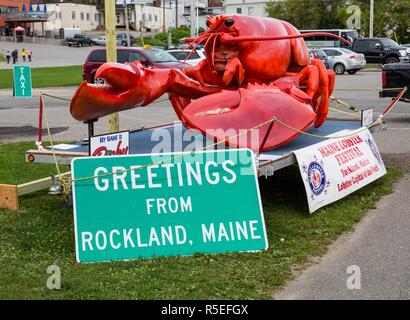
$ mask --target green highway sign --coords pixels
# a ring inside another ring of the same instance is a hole
[[[76,248],[76,257],[78,262],[91,262],[151,258],[165,256],[254,251],[266,250],[268,245],[253,151],[246,149],[231,149],[190,153],[179,153],[77,158],[72,161],[74,217]]]
[[[16,97],[32,97],[32,90],[31,71],[30,66],[14,65],[13,72],[13,95]]]

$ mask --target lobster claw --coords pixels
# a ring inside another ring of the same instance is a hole
[[[276,122],[271,127],[269,123],[259,127],[260,124],[267,122],[274,117],[293,128],[303,132],[314,123],[316,115],[310,104],[291,96],[272,86],[255,86],[251,88],[243,88],[233,91],[225,90],[193,101],[182,111],[182,119],[188,128],[200,130],[205,135],[218,141],[226,141],[227,145],[237,148],[249,148],[257,152],[278,148],[296,137],[299,133]]]
[[[81,121],[86,121],[94,119],[116,112],[129,109],[143,105],[150,94],[150,90],[147,84],[145,70],[139,62],[134,62],[130,64],[110,63],[103,64],[97,71],[95,78],[104,78],[104,84],[90,84],[85,81],[81,84],[75,93],[71,102],[70,111],[74,118]]]

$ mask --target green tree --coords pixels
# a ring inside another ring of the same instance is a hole
[[[293,24],[299,29],[320,29],[347,28],[347,21],[349,17],[347,10],[349,6],[356,5],[360,8],[361,14],[361,25],[360,34],[364,36],[369,36],[370,0],[286,0],[279,2],[273,2],[269,3],[266,10],[269,16],[285,20]],[[397,40],[402,43],[410,43],[410,17],[410,0],[375,0],[374,28],[374,35],[381,37],[390,37]]]
[[[375,1],[374,24],[374,36],[381,37],[390,37],[403,43],[410,42],[410,33],[408,32],[410,27],[410,0],[385,0],[381,1]],[[359,6],[361,10],[361,23],[362,27],[360,33],[365,36],[369,36],[370,5],[370,1],[366,0],[351,0],[351,3]]]
[[[272,2],[268,4],[266,10],[269,16],[288,21],[294,25],[299,29],[315,29],[336,28],[340,28],[344,25],[339,19],[339,15],[338,13],[340,6],[344,6],[345,0],[287,0],[279,2]]]

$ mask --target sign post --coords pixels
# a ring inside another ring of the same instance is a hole
[[[115,16],[116,9],[115,5],[116,1],[114,0],[104,0],[105,16],[105,21],[106,43],[106,62],[117,62],[116,32],[116,14]],[[109,132],[111,133],[119,131],[119,113],[113,113],[108,116]]]
[[[13,70],[13,96],[17,97],[30,98],[32,97],[32,88],[31,71],[30,66],[20,66],[14,65]]]
[[[247,149],[232,149],[194,153],[174,153],[158,155],[160,161],[151,155],[142,155],[78,158],[72,161],[76,256],[78,262],[91,262],[151,258],[163,256],[255,251],[266,250],[268,245],[253,152]]]

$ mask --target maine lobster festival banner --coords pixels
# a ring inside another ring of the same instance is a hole
[[[78,262],[91,262],[121,260],[177,255],[191,255],[197,253],[213,253],[267,250],[268,245],[253,152],[247,149],[231,149],[204,152],[161,154],[159,160],[151,155],[143,155],[77,158],[72,161],[74,216],[76,247],[76,257]]]
[[[347,137],[327,140],[309,147],[295,151],[300,170],[307,194],[309,209],[311,213],[328,204],[336,201],[346,196],[385,175],[386,171],[384,164],[375,142],[369,130],[365,130]],[[350,131],[341,131],[340,136],[347,135]]]

